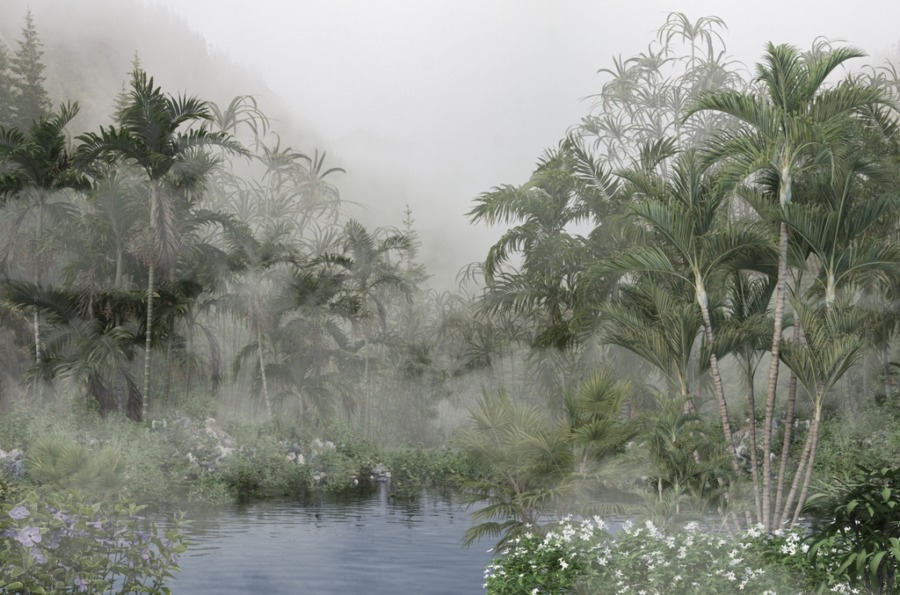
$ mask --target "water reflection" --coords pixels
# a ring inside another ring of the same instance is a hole
[[[460,545],[465,530],[470,526],[470,516],[452,496],[426,492],[415,502],[393,503],[382,484],[375,491],[339,497],[312,496],[299,502],[267,502],[190,512],[189,538],[196,544],[182,557],[182,570],[171,584],[173,593],[207,594],[234,593],[364,593],[373,595],[411,593],[455,595],[480,592],[491,543],[478,544],[468,549]]]

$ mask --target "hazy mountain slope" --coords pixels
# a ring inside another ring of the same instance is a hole
[[[261,96],[262,107],[270,116],[278,117],[285,112],[259,76],[220,53],[210,51],[205,40],[180,19],[169,14],[166,9],[151,2],[139,0],[88,0],[75,2],[51,0],[4,0],[0,4],[0,35],[12,54],[17,49],[26,11],[30,8],[43,46],[47,80],[46,87],[55,105],[64,100],[78,100],[83,112],[69,131],[76,134],[107,122],[115,98],[131,70],[135,53],[139,58],[142,66],[166,92],[184,92],[226,105],[234,95],[249,94]]]

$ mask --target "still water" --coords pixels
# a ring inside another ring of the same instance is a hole
[[[465,549],[460,542],[470,523],[470,515],[454,497],[425,492],[416,502],[393,502],[383,484],[376,490],[338,498],[321,496],[298,502],[269,502],[230,506],[207,511],[190,511],[191,526],[186,531],[194,545],[181,557],[181,570],[169,584],[174,594],[354,594],[379,595],[434,594],[460,595],[482,592],[483,572],[491,556],[486,550],[494,543],[481,542]]]

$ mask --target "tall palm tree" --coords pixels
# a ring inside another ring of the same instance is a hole
[[[363,340],[364,424],[368,432],[371,424],[372,381],[371,376],[371,352],[374,341],[385,342],[387,328],[387,309],[385,300],[391,292],[398,291],[408,297],[411,288],[399,262],[391,262],[390,252],[402,252],[410,249],[410,238],[403,234],[381,229],[372,234],[357,221],[351,220],[345,223],[342,253],[337,260],[345,263],[347,274],[346,283],[347,289],[359,298],[360,308],[355,326]]]
[[[84,190],[89,186],[87,179],[76,167],[64,129],[78,113],[78,104],[62,104],[57,112],[44,115],[32,122],[28,132],[0,128],[0,197],[6,201],[13,200],[22,206],[0,249],[0,254],[5,261],[9,258],[18,236],[24,226],[24,218],[30,215],[35,216],[33,282],[41,285],[43,271],[46,267],[42,256],[45,227],[48,222],[55,223],[74,217],[75,209],[67,200],[57,200],[66,189]],[[41,358],[41,345],[39,313],[35,310],[33,317],[35,356],[37,363]]]
[[[513,224],[489,250],[483,269],[486,290],[480,306],[483,313],[514,312],[541,321],[533,346],[564,348],[575,343],[578,326],[576,316],[581,304],[600,299],[612,289],[600,276],[593,277],[590,287],[582,274],[593,260],[611,252],[612,240],[607,226],[611,218],[619,209],[616,180],[576,138],[571,137],[562,141],[557,149],[545,151],[530,179],[521,186],[503,185],[479,196],[467,216],[474,222]],[[570,226],[588,223],[595,229],[586,237],[573,233]],[[515,268],[510,264],[516,255],[521,256],[521,264]]]
[[[806,54],[792,46],[768,43],[762,62],[756,68],[757,89],[751,91],[717,90],[699,99],[686,111],[685,120],[695,114],[710,111],[722,113],[733,118],[733,125],[722,129],[705,148],[708,163],[722,163],[734,183],[745,180],[762,184],[781,210],[792,203],[795,178],[805,172],[828,164],[848,149],[848,134],[852,118],[863,118],[873,107],[890,104],[887,95],[879,89],[847,81],[842,84],[830,86],[825,83],[833,72],[850,59],[864,56],[863,52],[854,48],[830,48],[820,43]],[[763,453],[770,452],[777,385],[787,280],[788,225],[782,221],[779,232],[779,259],[774,307],[774,323],[763,438]],[[763,456],[763,524],[767,531],[771,525],[771,503],[770,457]]]
[[[834,306],[840,288],[874,274],[900,275],[900,250],[892,239],[886,240],[871,233],[874,227],[896,209],[900,198],[889,192],[866,191],[865,181],[878,181],[885,178],[883,169],[868,159],[855,155],[848,160],[837,163],[827,175],[814,178],[809,192],[816,200],[786,205],[783,214],[785,222],[809,253],[815,254],[818,265],[816,285],[823,295],[826,310],[830,311]]]
[[[118,125],[101,128],[99,133],[88,133],[78,137],[82,144],[78,149],[79,160],[85,167],[98,158],[110,158],[134,164],[143,170],[148,192],[150,243],[145,255],[147,269],[147,311],[142,413],[141,418],[146,419],[150,398],[150,371],[153,319],[153,305],[157,268],[166,271],[172,267],[178,255],[178,233],[175,204],[182,190],[197,187],[213,164],[204,149],[214,144],[237,154],[246,151],[225,132],[210,132],[201,123],[211,120],[212,115],[207,103],[194,97],[164,95],[143,70],[137,69],[132,73],[131,88],[128,102],[120,112]]]
[[[729,419],[727,403],[715,348],[715,333],[707,289],[729,269],[757,266],[768,260],[769,244],[765,236],[748,227],[742,228],[723,224],[724,217],[720,209],[726,198],[725,188],[712,176],[705,173],[696,152],[688,151],[677,157],[668,180],[651,170],[640,169],[623,172],[622,176],[631,183],[633,192],[641,198],[629,210],[652,235],[652,239],[609,260],[598,269],[626,273],[658,274],[675,278],[693,288],[694,298],[700,309],[704,338],[708,346],[709,364],[726,445],[736,472],[739,464]]]

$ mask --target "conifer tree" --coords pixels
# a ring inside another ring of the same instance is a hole
[[[12,60],[11,68],[14,86],[14,123],[19,130],[27,130],[33,121],[38,121],[42,115],[50,111],[51,103],[44,85],[45,78],[44,73],[45,67],[42,62],[43,51],[30,9],[26,15],[19,47]]]
[[[13,99],[13,85],[10,70],[10,58],[8,50],[4,42],[0,39],[0,127],[7,128],[13,124],[13,113],[12,109]]]

